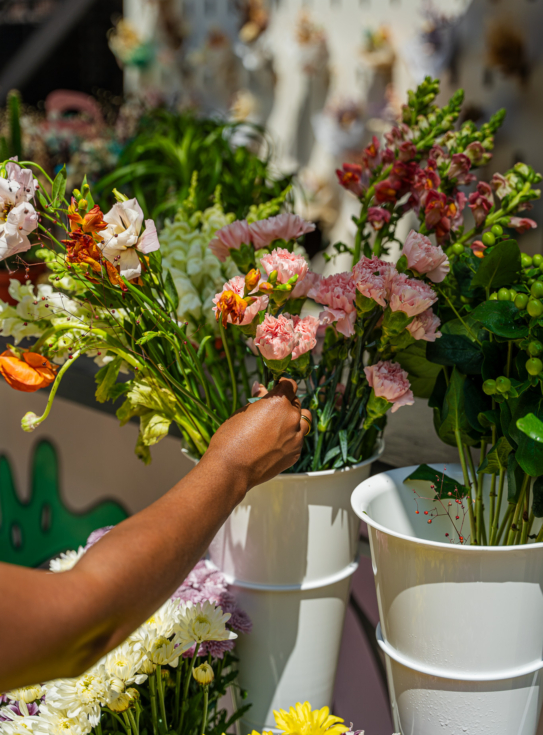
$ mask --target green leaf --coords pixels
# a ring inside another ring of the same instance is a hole
[[[455,368],[452,374],[443,403],[443,407],[441,413],[439,426],[437,428],[438,434],[442,441],[452,446],[457,446],[456,435],[459,431],[463,442],[469,445],[477,444],[479,440],[474,438],[470,435],[471,429],[466,413],[464,395],[464,384],[466,377]]]
[[[418,467],[413,473],[404,480],[404,484],[413,481],[424,481],[431,482],[435,490],[435,498],[440,499],[450,492],[455,497],[467,495],[468,491],[466,487],[451,478],[443,473],[441,473],[425,464]]]
[[[179,295],[172,276],[169,270],[166,272],[165,283],[165,289],[166,295],[171,305],[174,312],[178,312],[177,311],[179,304]]]
[[[518,419],[516,423],[517,428],[535,442],[543,443],[543,422],[532,413],[528,413],[527,415]]]
[[[515,454],[510,453],[507,459],[507,475],[508,497],[508,503],[516,503],[520,495],[522,484],[524,480],[524,472],[517,460]]]
[[[103,403],[110,399],[111,395],[111,390],[117,380],[122,359],[121,357],[115,357],[114,359],[98,371],[95,377],[95,381],[98,387],[97,387],[95,395],[97,401]]]
[[[491,400],[482,390],[479,380],[467,376],[464,385],[464,397],[466,414],[469,424],[475,432],[485,433],[486,426],[479,421],[479,416],[484,414],[485,411],[491,409]]]
[[[507,470],[507,461],[509,454],[513,451],[513,447],[509,443],[506,437],[500,437],[496,443],[488,453],[484,460],[478,469],[478,473],[497,475],[503,470]]]
[[[339,446],[334,447],[328,451],[324,458],[323,462],[323,466],[324,466],[338,455],[341,451]]]
[[[204,355],[204,353],[205,347],[207,343],[212,337],[212,335],[206,335],[202,340],[198,349],[197,353],[197,357],[201,360]]]
[[[160,332],[156,331],[148,331],[140,338],[136,341],[136,344],[141,345],[145,344],[146,343],[152,339],[158,336],[160,336]]]
[[[532,487],[533,495],[532,509],[535,517],[538,518],[543,518],[543,477],[538,477],[534,482]]]
[[[343,462],[347,463],[348,459],[348,447],[347,430],[343,429],[338,434],[338,436]]]
[[[521,260],[520,251],[517,242],[511,239],[499,242],[494,246],[489,254],[484,257],[471,283],[472,287],[497,288],[510,284],[515,280],[517,275],[521,268]]]
[[[490,379],[495,379],[503,374],[503,365],[505,361],[502,357],[502,347],[496,342],[486,341],[482,343],[482,349],[484,357],[482,368],[482,377],[483,381]]]
[[[52,190],[52,200],[53,206],[60,206],[64,197],[66,186],[67,177],[66,168],[64,164],[62,169],[58,172],[54,180]]]
[[[478,414],[478,421],[483,428],[490,428],[499,425],[499,415],[498,410],[494,409],[484,411]]]
[[[529,331],[527,325],[522,322],[516,322],[514,317],[518,317],[520,313],[516,306],[512,302],[506,301],[491,301],[490,300],[482,303],[473,310],[472,316],[482,323],[484,327],[495,335],[508,339],[520,339],[526,337]]]
[[[418,397],[428,399],[432,394],[439,373],[442,372],[441,367],[428,360],[426,356],[427,347],[428,343],[423,340],[419,340],[405,349],[397,353],[394,358],[409,375],[409,379],[413,393]]]
[[[471,341],[465,336],[449,334],[442,334],[442,336],[434,342],[428,343],[426,353],[427,358],[432,362],[440,365],[456,367],[465,374],[480,374],[483,361],[483,354],[477,344]]]

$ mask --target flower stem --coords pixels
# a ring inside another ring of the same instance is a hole
[[[123,718],[125,722],[125,727],[127,735],[132,735],[131,723],[130,722],[127,712],[123,712]]]
[[[203,710],[203,714],[202,727],[201,729],[202,735],[206,735],[205,734],[207,723],[208,706],[209,692],[209,686],[204,686]]]
[[[509,546],[514,544],[518,529],[518,525],[521,515],[524,503],[524,500],[530,479],[530,476],[526,474],[524,478],[519,497],[514,513],[511,528],[507,537],[507,541],[503,544]]]
[[[81,350],[77,350],[73,354],[71,359],[68,359],[60,369],[51,388],[45,410],[41,417],[38,417],[33,423],[33,429],[43,422],[49,415],[53,402],[61,380],[64,374],[67,370],[76,360],[81,354]]]
[[[139,735],[139,728],[131,708],[128,711],[128,715],[131,725],[132,731],[135,735]]]
[[[151,705],[151,709],[153,729],[154,735],[159,735],[158,720],[157,699],[156,680],[152,674],[149,678],[150,693]]]
[[[179,723],[180,711],[180,703],[181,687],[182,677],[184,669],[185,661],[182,657],[180,657],[176,673],[176,686],[175,693],[174,716],[174,726],[177,727]]]
[[[237,405],[237,383],[229,348],[226,336],[226,331],[222,323],[222,320],[219,320],[220,332],[228,364],[231,379],[232,389],[232,408],[231,415],[235,412]]]
[[[167,719],[165,707],[164,696],[164,692],[162,676],[162,668],[158,664],[155,670],[155,675],[157,684],[157,688],[160,710],[164,732],[168,731]]]
[[[502,468],[500,472],[498,491],[498,497],[495,509],[493,515],[490,537],[490,545],[497,543],[498,529],[499,520],[504,491],[505,477],[505,470]]]
[[[471,484],[464,453],[464,449],[461,437],[461,434],[459,430],[455,430],[455,435],[459,457],[462,468],[465,486],[468,490],[468,502],[469,504],[468,509],[470,521],[471,537],[471,544],[476,546],[476,527],[473,506]]]
[[[177,731],[180,734],[182,731],[185,710],[188,693],[194,662],[198,653],[199,648],[200,644],[196,642],[195,650],[191,660],[186,674],[183,691],[183,696],[181,701],[180,714],[180,720],[179,725]]]

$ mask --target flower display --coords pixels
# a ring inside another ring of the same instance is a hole
[[[200,561],[172,599],[168,601],[125,641],[80,676],[17,689],[0,696],[0,735],[67,735],[87,735],[92,732],[117,730],[132,735],[153,731],[169,724],[180,733],[206,732],[206,723],[212,728],[223,728],[227,713],[217,704],[226,687],[231,686],[236,674],[234,657],[230,654],[237,636],[233,629],[238,618],[245,633],[250,631],[250,622],[246,614],[238,609],[222,574]],[[51,561],[50,570],[57,573],[67,571],[101,538],[112,529],[108,527],[91,533],[85,547],[70,551]],[[183,596],[197,586],[200,592],[200,601],[182,601]],[[213,654],[212,645],[226,646],[218,657]],[[201,685],[206,687],[205,704],[198,698]],[[231,610],[225,613],[218,602],[219,596]],[[195,665],[198,655],[207,659],[200,665]],[[242,713],[235,711],[231,721],[235,722]]]

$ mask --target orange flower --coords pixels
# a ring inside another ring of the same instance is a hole
[[[70,239],[62,241],[67,247],[66,262],[80,265],[87,264],[94,273],[102,275],[106,271],[109,280],[112,285],[120,285],[123,290],[126,288],[116,268],[107,260],[103,257],[99,248],[91,236],[80,231],[70,233]],[[91,278],[87,275],[88,280],[96,280]]]
[[[226,327],[228,318],[230,315],[232,324],[241,323],[248,305],[247,301],[242,298],[232,290],[227,290],[222,293],[216,305],[217,309],[215,314],[218,322],[222,315],[222,321],[223,327]],[[251,303],[254,299],[250,299]]]
[[[259,282],[261,277],[261,272],[257,269],[252,269],[246,274],[245,279],[245,285],[246,293],[249,293],[255,289]]]
[[[25,392],[34,392],[41,388],[50,385],[55,379],[56,367],[40,354],[21,350],[21,358],[8,349],[0,355],[0,373],[12,388]]]
[[[80,230],[85,233],[97,233],[103,230],[107,227],[107,223],[103,221],[103,214],[98,205],[96,205],[82,217],[79,212],[76,200],[72,197],[70,206],[68,209],[68,218],[70,221],[70,226],[72,231]]]

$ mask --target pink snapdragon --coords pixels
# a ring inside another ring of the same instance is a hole
[[[283,248],[276,248],[270,253],[264,256],[260,260],[261,264],[268,276],[274,271],[277,271],[277,282],[281,284],[285,284],[293,277],[297,274],[298,278],[297,283],[303,281],[308,271],[308,264],[304,258],[289,251]]]
[[[353,277],[357,290],[366,297],[375,300],[381,307],[386,307],[386,303],[388,288],[388,283],[392,274],[396,272],[394,266],[374,256],[371,259],[363,256],[353,269]]]
[[[456,179],[456,183],[459,185],[466,185],[474,181],[476,177],[470,173],[469,174],[472,162],[469,157],[462,153],[457,153],[452,156],[450,168],[447,175],[449,179]]]
[[[480,227],[485,221],[488,214],[494,203],[492,190],[489,184],[485,182],[479,182],[477,186],[477,190],[469,195],[468,205],[472,210],[475,221],[477,227]]]
[[[385,225],[389,223],[391,218],[391,213],[387,210],[381,207],[370,207],[368,210],[368,221],[374,230],[378,231],[382,229]]]
[[[440,325],[440,319],[433,313],[432,309],[428,309],[415,317],[411,323],[407,327],[407,329],[411,334],[415,340],[421,340],[433,342],[442,335],[439,331],[437,331]]]
[[[376,397],[386,399],[388,402],[393,404],[391,411],[393,414],[400,407],[406,405],[412,405],[414,402],[414,397],[411,390],[407,372],[401,368],[400,364],[390,361],[379,361],[377,364],[363,368],[369,384],[373,390]]]
[[[410,317],[419,315],[437,301],[437,297],[435,293],[429,285],[416,279],[410,279],[404,274],[397,274],[392,279],[389,296],[389,305],[392,311],[401,311],[405,313]]]
[[[347,337],[354,335],[354,325],[356,318],[355,300],[356,296],[356,288],[354,278],[350,272],[345,272],[322,278],[317,286],[309,291],[308,296],[318,303],[328,307],[325,311],[321,312],[319,316],[322,324],[328,324],[336,322],[335,326],[338,332]]]
[[[294,327],[294,331],[298,341],[296,346],[293,351],[292,356],[293,360],[310,351],[316,346],[317,342],[316,335],[320,324],[319,320],[309,315],[301,319],[299,316],[293,316],[292,319]]]
[[[291,355],[297,345],[298,339],[295,333],[292,319],[288,318],[282,314],[277,317],[266,314],[264,321],[257,327],[255,340],[255,344],[264,358],[270,360],[282,360]]]
[[[442,282],[449,272],[450,268],[449,261],[446,255],[440,246],[433,246],[429,238],[424,235],[413,230],[407,236],[402,252],[406,256],[409,268],[421,274],[426,274],[430,280],[436,283]]]
[[[209,244],[210,249],[221,262],[224,262],[229,255],[230,250],[239,250],[242,244],[249,244],[251,241],[249,230],[249,226],[246,220],[238,220],[218,230],[213,239]]]
[[[310,290],[317,288],[322,276],[314,272],[308,271],[303,280],[298,280],[293,289],[290,296],[291,299],[295,299],[304,298],[308,296]]]
[[[226,291],[232,291],[241,298],[244,298],[245,286],[245,278],[242,276],[236,276],[224,284],[221,292],[217,293],[213,299],[214,306],[213,310],[216,316],[218,308],[217,305],[222,293]],[[252,304],[246,308],[243,318],[239,325],[244,326],[250,324],[259,312],[267,308],[268,304],[268,296],[257,296]],[[230,313],[227,319],[228,323],[233,323]]]
[[[284,213],[279,215],[255,222],[251,223],[249,227],[250,236],[255,249],[260,249],[268,246],[276,240],[281,239],[286,241],[295,240],[305,234],[315,230],[315,225],[306,221],[298,215],[288,213]]]
[[[510,179],[498,173],[494,173],[492,178],[490,184],[496,193],[499,199],[502,199],[515,191],[515,189]]]

